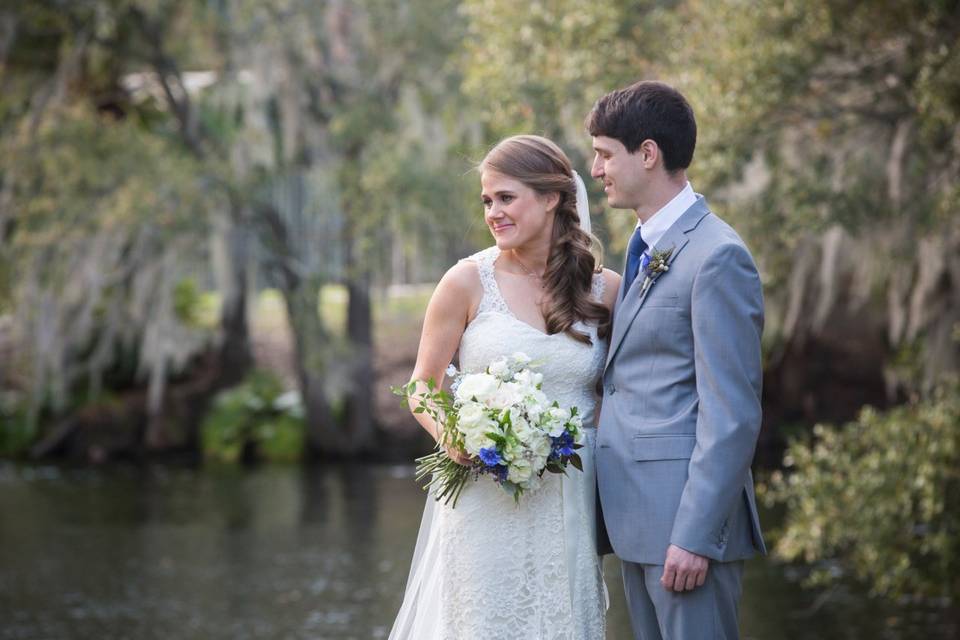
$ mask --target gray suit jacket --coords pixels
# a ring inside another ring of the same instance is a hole
[[[600,553],[613,551],[625,561],[662,565],[669,543],[718,561],[742,560],[765,550],[759,523],[750,468],[761,423],[761,338],[763,319],[762,289],[757,269],[745,244],[732,228],[710,212],[702,195],[665,234],[656,249],[673,249],[668,267],[641,296],[644,273],[639,274],[626,294],[618,298],[603,385],[603,398],[596,448],[596,466],[602,519],[609,541],[604,540],[601,527]]]

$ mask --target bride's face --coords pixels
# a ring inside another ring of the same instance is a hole
[[[485,220],[495,240],[497,246],[502,250],[519,248],[541,243],[549,243],[550,239],[555,210],[559,200],[559,193],[540,194],[518,180],[490,170],[484,170],[481,175],[481,198],[484,206]]]

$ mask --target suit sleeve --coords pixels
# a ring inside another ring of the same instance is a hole
[[[726,244],[717,248],[702,265],[693,283],[691,309],[696,385],[699,401],[695,447],[690,460],[687,478],[673,526],[670,543],[687,550],[716,560],[722,559],[726,538],[726,520],[743,494],[761,425],[761,338],[763,323],[763,303],[761,282],[755,265],[746,248],[738,244]]]

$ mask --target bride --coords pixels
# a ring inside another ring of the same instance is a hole
[[[457,263],[442,277],[428,305],[413,380],[440,380],[458,349],[461,371],[482,371],[494,359],[521,351],[540,364],[545,394],[565,407],[579,407],[587,436],[582,450],[583,473],[570,466],[566,475],[545,474],[540,488],[525,491],[519,505],[489,477],[467,484],[454,509],[428,496],[402,606],[390,635],[390,640],[591,640],[604,638],[606,594],[595,544],[595,485],[593,453],[597,381],[604,365],[613,304],[619,284],[618,274],[595,266],[585,187],[561,149],[547,138],[525,135],[504,139],[491,150],[479,166],[485,219],[496,245]],[[416,420],[437,440],[439,427],[424,413],[415,413]],[[468,462],[463,451],[447,450],[457,462]]]

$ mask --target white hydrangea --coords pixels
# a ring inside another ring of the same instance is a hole
[[[518,368],[524,367],[531,362],[531,358],[524,353],[519,351],[512,354],[511,359],[512,363]]]
[[[534,469],[530,461],[523,457],[518,457],[509,462],[507,479],[511,482],[522,485],[531,479],[534,474]]]

